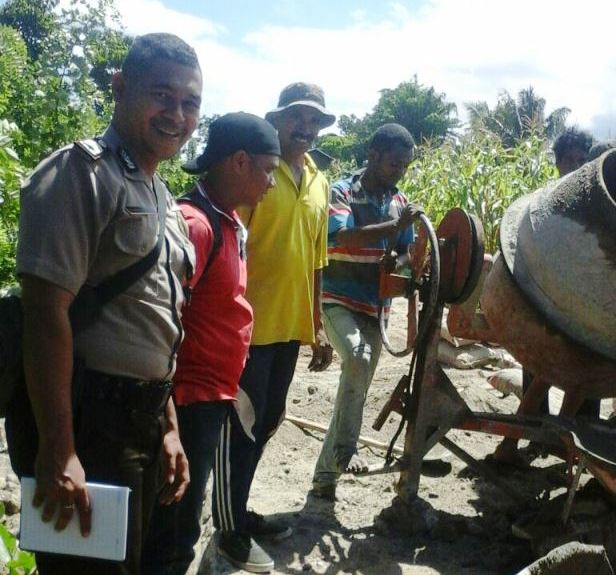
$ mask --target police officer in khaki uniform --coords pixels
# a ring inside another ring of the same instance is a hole
[[[84,536],[90,532],[92,510],[85,481],[94,481],[130,486],[128,547],[126,561],[117,562],[41,553],[36,554],[40,574],[140,574],[141,545],[157,495],[165,504],[180,499],[188,482],[188,466],[179,439],[169,383],[175,369],[175,353],[182,336],[180,310],[184,300],[182,286],[190,274],[194,256],[184,220],[161,179],[154,173],[159,162],[176,154],[197,126],[201,99],[202,77],[195,51],[173,34],[149,34],[136,39],[112,84],[115,108],[111,125],[101,138],[71,145],[52,154],[35,169],[22,190],[17,270],[21,279],[24,320],[24,360],[27,389],[38,433],[35,442],[36,459],[21,449],[28,419],[16,414],[8,421],[12,460],[18,474],[35,473],[37,485],[33,504],[41,506],[43,521],[55,520],[56,529],[63,529],[76,513]],[[83,286],[94,286],[147,255],[157,245],[159,231],[165,236],[157,261],[143,276],[105,306],[96,321],[76,333],[71,324],[68,310]],[[79,401],[74,404],[71,397],[74,357],[85,366]],[[166,226],[159,230],[159,210],[166,204]]]

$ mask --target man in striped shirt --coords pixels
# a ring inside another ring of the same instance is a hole
[[[357,443],[361,426],[364,401],[380,355],[382,343],[378,322],[379,308],[388,313],[390,301],[379,299],[379,269],[389,241],[394,243],[400,265],[413,238],[411,223],[422,209],[410,203],[396,187],[412,160],[415,145],[411,134],[400,124],[385,124],[376,131],[370,140],[367,167],[336,183],[331,187],[328,232],[328,266],[323,273],[323,322],[328,338],[342,360],[342,370],[332,418],[313,477],[313,495],[334,500],[336,483],[340,473],[362,471],[366,466],[357,453]]]

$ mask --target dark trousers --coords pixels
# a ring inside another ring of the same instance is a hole
[[[176,406],[181,441],[189,461],[190,483],[183,497],[179,502],[168,505],[156,504],[145,543],[142,561],[142,570],[144,575],[182,575],[186,573],[195,555],[193,547],[200,537],[201,529],[200,520],[207,481],[213,465],[222,425],[230,409],[230,401],[213,401],[211,402],[198,402],[183,406]]]
[[[87,481],[91,481],[126,486],[130,488],[127,547],[126,561],[120,562],[36,552],[37,572],[41,575],[139,575],[143,537],[147,530],[149,519],[159,488],[159,468],[162,434],[165,422],[163,413],[146,413],[102,400],[84,400],[79,409],[75,424],[75,438],[77,454],[85,471]],[[35,423],[25,390],[25,384],[13,401],[6,419],[7,438],[12,465],[17,475],[34,475],[34,459],[37,449],[37,436]]]
[[[299,352],[299,341],[250,346],[248,360],[240,380],[240,391],[237,402],[228,419],[224,424],[214,469],[213,517],[215,527],[224,531],[235,531],[240,532],[245,531],[247,503],[251,486],[257,466],[267,441],[272,437],[284,417],[287,393],[292,380]]]

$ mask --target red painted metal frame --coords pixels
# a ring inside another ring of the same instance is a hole
[[[596,450],[586,448],[572,427],[555,417],[529,417],[472,412],[442,369],[437,357],[444,303],[455,301],[460,303],[469,298],[463,306],[453,306],[453,323],[463,327],[481,329],[481,317],[479,313],[470,324],[468,319],[474,315],[482,280],[488,268],[484,263],[483,232],[479,219],[468,217],[465,212],[456,209],[453,214],[448,214],[437,231],[441,261],[441,278],[444,283],[439,291],[439,301],[424,341],[418,342],[414,368],[403,378],[377,420],[377,427],[392,410],[400,413],[407,421],[400,476],[396,489],[403,500],[410,502],[417,496],[422,461],[427,452],[452,429],[460,429],[519,439],[529,439],[551,447],[560,448],[570,466],[581,459],[608,490],[616,494],[616,449],[614,455],[609,450],[598,456]],[[393,288],[391,295],[399,295],[403,290],[398,277],[388,285]],[[592,441],[587,438],[588,444],[598,444],[608,431],[600,430]],[[616,430],[610,433],[609,443],[616,444]],[[410,393],[405,393],[405,384],[410,379]],[[465,306],[463,313],[457,313]]]

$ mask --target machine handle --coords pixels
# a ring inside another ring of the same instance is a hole
[[[384,308],[382,303],[379,308],[379,324],[383,345],[388,352],[395,357],[403,357],[407,356],[426,334],[430,323],[430,319],[436,307],[438,297],[440,278],[440,257],[438,241],[433,227],[430,221],[425,214],[420,213],[418,219],[426,230],[431,247],[430,260],[430,289],[428,301],[424,303],[424,307],[420,316],[420,323],[417,336],[414,343],[407,345],[403,350],[394,350],[388,338],[386,331],[386,324]]]

